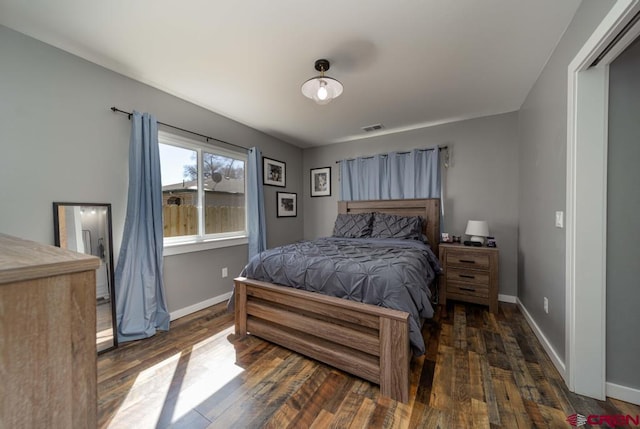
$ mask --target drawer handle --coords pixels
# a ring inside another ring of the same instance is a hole
[[[474,264],[477,262],[474,260],[462,260],[461,258],[460,262],[463,263],[467,263]]]
[[[475,276],[471,275],[459,274],[459,277],[463,278],[474,279],[475,279]]]
[[[475,292],[475,289],[474,288],[460,287],[459,289],[466,291]]]

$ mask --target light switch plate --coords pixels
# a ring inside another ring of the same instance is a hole
[[[555,226],[559,228],[563,228],[564,226],[564,215],[563,211],[556,211],[555,214]]]

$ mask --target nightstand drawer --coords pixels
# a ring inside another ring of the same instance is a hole
[[[460,267],[489,270],[490,265],[489,255],[485,253],[473,253],[470,251],[448,251],[446,255],[446,262],[449,267]]]
[[[447,294],[451,296],[469,296],[487,298],[489,297],[489,290],[488,286],[468,284],[459,283],[455,282],[451,282],[447,284]]]
[[[490,279],[489,273],[484,271],[477,271],[466,269],[453,268],[449,268],[446,273],[446,277],[448,282],[452,282],[456,281],[460,282],[471,283],[488,287]]]
[[[488,305],[492,313],[498,313],[499,259],[499,250],[495,248],[464,246],[458,244],[440,243],[439,248],[439,256],[442,263],[443,271],[441,278],[440,297],[446,313],[446,305],[448,300],[456,300],[484,305]]]

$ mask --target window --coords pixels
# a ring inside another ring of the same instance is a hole
[[[162,182],[163,204],[163,223],[165,254],[183,253],[179,251],[166,253],[166,249],[173,246],[194,245],[183,251],[203,250],[209,248],[246,243],[246,154],[238,153],[163,132],[159,132],[159,142]]]

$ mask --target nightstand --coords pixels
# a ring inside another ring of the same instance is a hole
[[[499,250],[495,248],[466,246],[457,244],[440,243],[439,248],[439,256],[443,270],[441,279],[440,300],[446,310],[446,301],[449,299],[487,305],[492,313],[498,313],[498,268]]]

